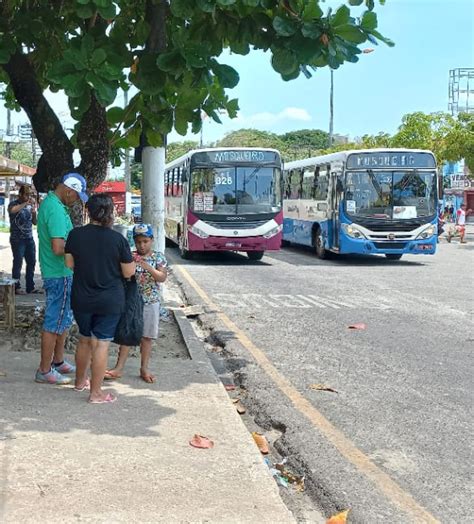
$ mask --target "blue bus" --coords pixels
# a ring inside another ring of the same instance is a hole
[[[438,180],[435,157],[431,151],[400,149],[370,149],[366,150],[351,150],[284,163],[284,199],[283,242],[311,246],[319,258],[326,258],[329,253],[350,254],[383,254],[389,259],[398,260],[405,254],[435,254],[437,238]]]

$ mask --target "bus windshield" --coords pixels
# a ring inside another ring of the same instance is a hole
[[[370,170],[346,172],[345,199],[345,208],[348,215],[394,220],[415,218],[425,216],[433,216],[436,212],[437,190],[437,183],[436,172],[422,172],[414,170],[408,171],[375,171]]]
[[[281,190],[280,181],[281,173],[280,168],[251,166],[240,167],[211,167],[194,169],[191,174],[191,209],[196,212],[202,212],[212,214],[249,214],[278,212],[281,208]]]

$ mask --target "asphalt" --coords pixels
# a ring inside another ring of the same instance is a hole
[[[64,523],[75,522],[106,523],[157,522],[170,523],[291,523],[296,521],[281,499],[278,487],[268,467],[210,363],[203,346],[181,308],[179,295],[167,293],[167,305],[173,309],[179,331],[177,354],[187,353],[189,358],[174,358],[168,350],[166,358],[160,358],[160,347],[152,360],[152,370],[157,376],[157,384],[148,385],[138,380],[138,360],[130,359],[125,377],[107,387],[118,394],[118,401],[111,405],[91,405],[87,403],[87,392],[77,393],[69,386],[55,387],[37,384],[32,380],[38,361],[38,352],[10,351],[3,340],[0,344],[0,521],[6,523]],[[188,444],[195,434],[206,436],[214,442],[213,449],[198,449]],[[0,269],[8,271],[10,262],[4,234],[0,240]],[[167,345],[167,339],[160,339],[160,345]]]
[[[205,313],[199,317],[203,327],[223,349],[221,366],[227,366],[247,392],[246,404],[261,426],[283,433],[276,446],[306,478],[308,491],[327,514],[350,508],[352,522],[462,522],[471,520],[472,460],[472,339],[473,243],[461,246],[456,239],[449,245],[443,239],[436,256],[408,256],[397,262],[375,257],[343,257],[321,262],[307,249],[292,247],[264,257],[261,262],[250,262],[242,255],[201,256],[190,262],[180,261],[172,250],[169,256],[176,262],[175,271],[190,302],[203,306]],[[329,386],[337,392],[312,390],[314,383]],[[348,330],[350,324],[366,323],[363,331]],[[335,429],[328,432],[325,420]]]

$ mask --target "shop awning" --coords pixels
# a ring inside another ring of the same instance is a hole
[[[21,164],[18,162],[2,156],[0,156],[0,177],[22,177],[26,176],[31,177],[35,174],[36,170],[37,169]]]

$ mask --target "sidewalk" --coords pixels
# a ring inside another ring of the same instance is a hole
[[[0,332],[0,442],[0,521],[6,523],[61,523],[78,522],[101,523],[288,523],[296,522],[281,500],[277,486],[223,386],[214,372],[199,340],[182,312],[177,307],[176,320],[162,326],[165,337],[161,338],[152,360],[152,370],[157,376],[157,384],[147,385],[138,378],[139,359],[130,358],[123,379],[105,386],[119,395],[118,401],[111,405],[91,405],[87,403],[87,392],[77,393],[69,386],[58,387],[36,384],[32,379],[38,363],[38,352],[11,350]],[[195,449],[188,444],[194,434],[205,435],[215,442],[213,449]],[[7,249],[0,249],[0,269],[8,271],[5,265]],[[0,248],[6,243],[0,238]]]

